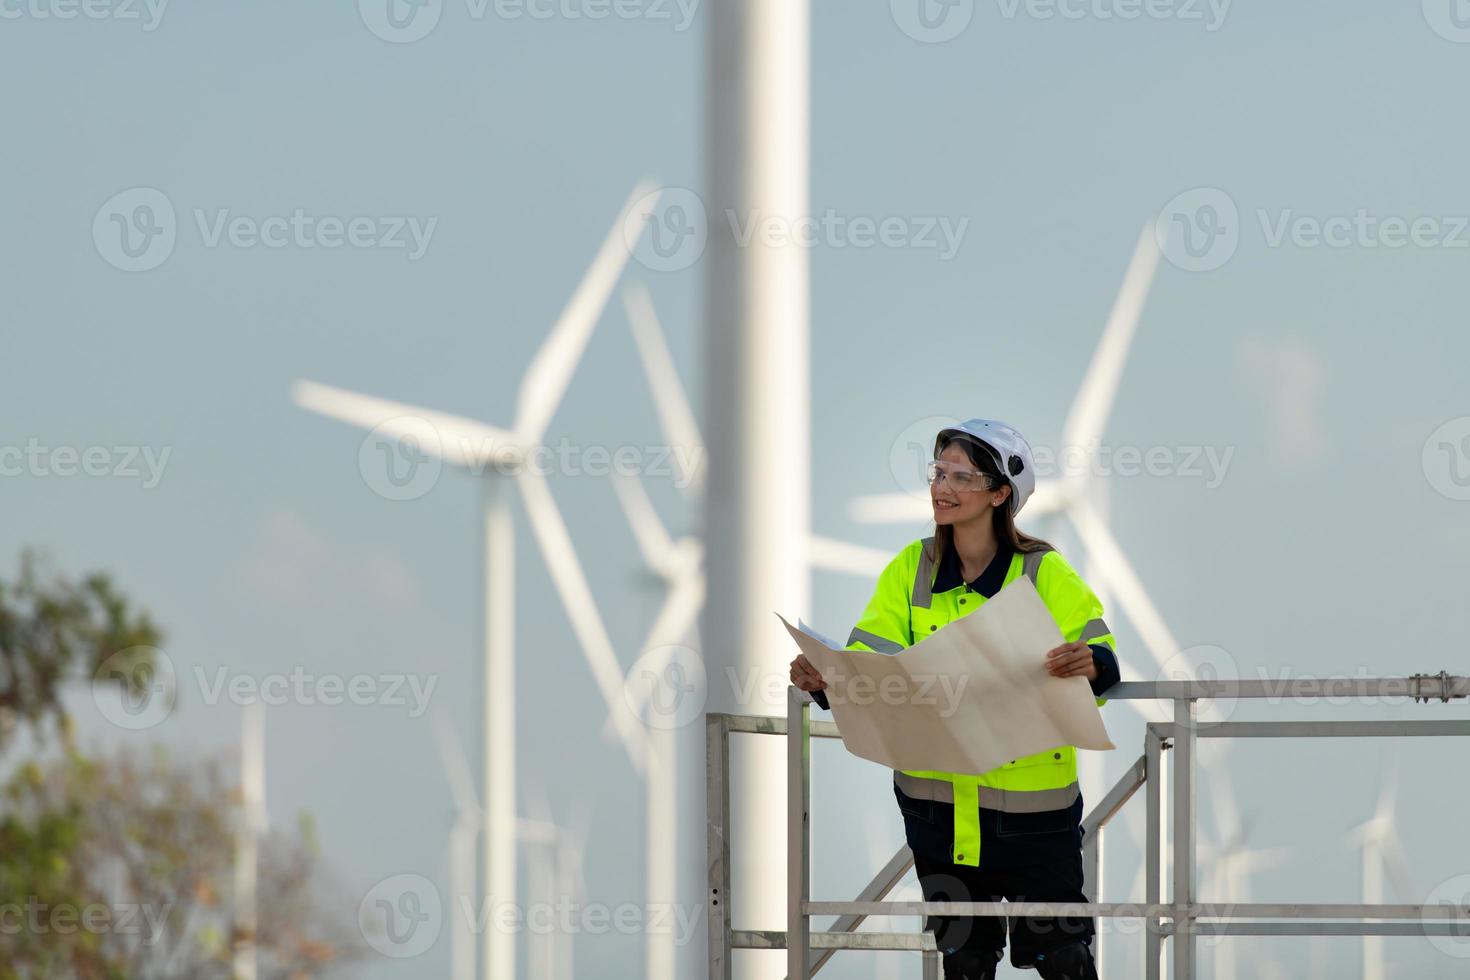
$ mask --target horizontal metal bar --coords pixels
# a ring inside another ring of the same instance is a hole
[[[1152,682],[1130,681],[1116,683],[1103,693],[1108,700],[1159,699],[1171,700],[1217,698],[1295,700],[1305,698],[1319,699],[1324,698],[1422,697],[1437,700],[1470,696],[1470,677],[1448,674],[1445,685],[1438,676],[1367,678],[1327,678],[1301,677],[1277,679],[1203,679]]]
[[[1470,923],[1348,922],[1228,922],[1206,921],[1195,923],[1193,931],[1198,935],[1233,936],[1328,936],[1345,937],[1369,935],[1390,936],[1446,936],[1470,939]],[[935,948],[933,934],[871,932],[861,933],[831,932],[812,932],[811,938],[812,949],[926,950]],[[786,949],[786,935],[782,931],[737,930],[732,933],[732,947],[747,949]],[[1166,935],[1173,934],[1172,922],[1165,922],[1159,930]]]
[[[1375,721],[1362,720],[1358,721],[1263,721],[1203,723],[1196,729],[1196,737],[1204,738],[1358,737],[1421,737],[1470,736],[1470,720],[1389,720]],[[1150,729],[1162,738],[1173,738],[1172,722],[1150,722]]]
[[[1448,936],[1470,939],[1470,922],[1451,923],[1443,922],[1314,922],[1306,921],[1284,922],[1246,922],[1212,921],[1195,924],[1192,930],[1196,935],[1239,936]],[[1172,931],[1172,924],[1166,924],[1162,930],[1166,935]]]
[[[708,717],[725,719],[729,732],[745,734],[787,735],[787,723],[784,717],[719,713],[710,712]],[[811,737],[840,738],[836,723],[828,721],[813,720],[810,724],[810,733]]]
[[[835,949],[932,951],[936,949],[933,933],[841,932],[825,932],[813,931],[809,937],[811,949]],[[786,934],[780,931],[758,930],[738,930],[732,933],[732,947],[747,949],[786,949]]]
[[[1180,907],[1162,903],[930,902],[836,902],[812,901],[804,904],[809,915],[863,914],[869,916],[895,915],[980,916],[1083,916],[1137,918],[1160,916],[1174,918],[1181,914],[1197,919],[1304,918],[1344,919],[1373,919],[1470,920],[1470,906],[1452,906],[1261,903],[1196,903]]]

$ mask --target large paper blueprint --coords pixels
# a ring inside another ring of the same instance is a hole
[[[1113,749],[1087,680],[1083,677],[1055,678],[1045,671],[1045,654],[1065,640],[1030,580],[1022,577],[975,610],[895,655],[842,649],[782,621],[802,651],[828,684],[826,694],[844,743],[853,754],[896,769],[980,774],[1020,757],[1064,745],[1096,750]]]

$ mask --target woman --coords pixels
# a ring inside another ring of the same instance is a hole
[[[1087,677],[1096,696],[1120,678],[1112,640],[1096,595],[1051,545],[1018,531],[1013,520],[1035,488],[1033,453],[1021,435],[1003,422],[974,419],[938,433],[929,474],[935,533],[904,548],[884,570],[863,615],[848,640],[847,648],[895,653],[976,608],[1023,574],[1031,579],[1067,641],[1045,654],[1045,667],[1053,677]],[[977,776],[930,771],[894,772],[894,789],[925,901],[1019,901],[1082,902],[1081,799],[1074,746],[1057,746]],[[1009,918],[1011,964],[1036,969],[1043,980],[1097,980],[1089,943],[1095,931],[1091,918]],[[931,917],[927,924],[943,954],[945,980],[992,980],[1007,941],[1007,919],[1000,917]],[[791,683],[817,693],[827,686],[803,655],[791,662]]]

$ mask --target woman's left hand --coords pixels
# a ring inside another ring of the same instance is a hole
[[[1098,672],[1092,650],[1086,642],[1079,640],[1058,646],[1047,654],[1047,671],[1054,676],[1061,677],[1082,676],[1090,681],[1097,680]]]

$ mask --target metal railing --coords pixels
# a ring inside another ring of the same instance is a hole
[[[810,894],[810,738],[840,738],[835,723],[810,719],[811,696],[789,687],[787,718],[716,713],[706,715],[709,887],[709,978],[729,980],[734,949],[787,949],[788,977],[810,978],[839,949],[919,951],[925,980],[938,979],[940,962],[932,933],[857,933],[867,916],[934,915],[1086,916],[1143,919],[1146,980],[1161,980],[1165,939],[1169,941],[1173,980],[1195,980],[1197,935],[1343,936],[1442,935],[1470,938],[1470,905],[1199,903],[1196,884],[1196,793],[1197,745],[1200,738],[1304,738],[1470,736],[1470,719],[1433,721],[1388,720],[1199,722],[1197,701],[1210,698],[1279,700],[1404,698],[1444,701],[1470,696],[1470,678],[1443,673],[1394,678],[1300,678],[1288,681],[1208,680],[1118,683],[1106,692],[1108,700],[1167,700],[1173,703],[1173,721],[1146,724],[1143,754],[1083,820],[1085,889],[1095,895],[1100,884],[1103,830],[1141,787],[1146,797],[1145,901],[1141,903],[883,902],[914,863],[907,847],[901,847],[852,902],[812,901]],[[782,931],[736,929],[732,921],[729,782],[730,739],[733,734],[778,735],[787,737],[788,833],[787,929]],[[1160,882],[1163,832],[1162,761],[1165,750],[1171,751],[1172,867],[1170,900],[1162,902]],[[829,930],[812,931],[811,916],[840,916]]]

